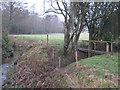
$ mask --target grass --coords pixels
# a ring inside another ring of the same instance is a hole
[[[21,34],[19,35],[8,35],[10,36],[17,37],[15,38],[21,39],[25,39],[38,40],[42,40],[47,41],[47,37],[47,34],[40,34],[35,34],[35,35],[33,34],[29,35],[31,34],[27,35],[23,34],[25,35]],[[63,44],[64,40],[64,34],[62,33],[58,33],[54,34],[48,34],[50,36],[48,36],[49,37],[49,41],[48,42],[51,44],[59,44],[57,45],[62,44]],[[81,33],[80,38],[79,40],[88,40],[89,38],[89,34],[87,33]],[[80,42],[81,41],[79,41],[79,42]]]
[[[102,69],[108,70],[108,74],[109,73],[117,74],[118,72],[118,56],[120,55],[116,54],[111,55],[109,54],[105,54],[103,55],[99,55],[92,57],[84,59],[81,61],[79,61],[79,64],[87,66],[86,68],[88,69],[91,68],[95,68],[96,70],[96,74],[98,78],[100,78],[104,77],[105,71]],[[75,64],[74,62],[73,65]]]
[[[49,39],[48,42],[51,46],[55,48],[56,51],[59,55],[56,56],[61,57],[62,61],[68,63],[69,63],[69,61],[66,56],[65,58],[63,55],[64,40],[64,34],[62,33],[55,33],[53,34],[48,34],[49,36],[48,35]],[[47,40],[47,34],[27,34],[29,35],[24,34],[20,34],[18,35],[10,35],[8,36],[13,37],[19,40],[26,40],[24,39],[31,40],[42,40],[46,42]],[[80,47],[81,43],[82,45],[81,40],[88,40],[89,38],[89,34],[87,33],[81,33],[78,44],[79,44]],[[40,42],[40,44],[43,44],[43,42]]]
[[[47,34],[20,34],[18,35],[10,35],[8,36],[20,37],[22,40],[22,38],[25,39],[40,40],[47,40]],[[55,41],[62,40],[63,42],[64,38],[64,34],[62,33],[55,33],[51,34],[48,34],[49,35],[49,39],[50,41],[54,40]],[[88,40],[89,36],[89,34],[87,33],[81,33],[80,40]]]
[[[109,70],[110,73],[117,73],[118,71],[118,66],[117,68],[118,64],[118,54],[112,55],[106,54],[108,55],[97,56],[93,56],[95,57],[88,58],[84,60],[81,61],[83,62],[78,62],[83,65],[87,65],[87,68],[96,68],[97,72],[96,72],[98,75],[98,77],[102,77],[102,76],[105,72],[101,69],[105,69]],[[63,49],[64,35],[65,34],[61,34],[61,33],[59,34],[49,34],[49,44],[54,47],[55,47],[58,53],[61,53]],[[38,40],[42,40],[46,41],[47,36],[46,34],[42,34],[40,35],[9,35],[12,36],[17,37],[19,39],[27,39]],[[81,40],[88,40],[89,38],[89,34],[87,33],[82,33],[80,37],[79,42],[79,44]],[[64,57],[63,59],[65,59]]]
[[[76,62],[73,63],[64,68],[63,68],[52,76],[55,76],[51,78],[48,82],[52,84],[52,87],[64,87],[81,88],[118,88],[118,83],[115,83],[119,80],[113,76],[111,78],[107,77],[105,77],[105,72],[102,70],[104,69],[109,71],[106,73],[114,74],[112,75],[117,74],[118,74],[118,55],[117,53],[112,55],[109,54],[105,55],[101,55],[95,56],[88,58],[82,60],[78,62],[79,64],[78,69],[76,69]],[[59,82],[57,81],[62,81],[63,84],[62,84]]]
[[[69,87],[77,88],[90,86],[94,88],[95,87],[97,88],[102,87],[107,88],[112,87],[116,87],[117,85],[110,81],[105,79],[105,71],[102,70],[108,70],[108,73],[117,74],[118,72],[118,55],[120,58],[120,55],[116,54],[110,55],[111,54],[107,54],[105,55],[99,55],[85,59],[82,60],[78,62],[80,67],[83,67],[81,70],[81,68],[79,68],[77,71],[76,66],[76,62],[75,62],[71,64],[66,67],[59,70],[57,71],[59,72],[53,73],[53,75],[46,81],[51,84],[51,87]],[[63,47],[64,37],[64,35],[63,34],[49,34],[49,44],[56,48],[60,53]],[[22,40],[26,39],[37,40],[42,40],[46,41],[46,37],[47,38],[45,34],[41,35],[9,35],[16,37],[18,39],[22,39]],[[80,40],[88,40],[88,34],[81,34],[79,41],[80,43]],[[95,69],[95,71],[90,71],[91,69]],[[46,57],[46,55],[40,55]],[[39,58],[43,58],[41,57],[36,57]],[[29,53],[26,54],[30,55]],[[62,57],[61,61],[63,59]],[[83,66],[85,66],[84,68]],[[36,82],[35,83],[36,85]]]
[[[48,42],[52,47],[56,48],[56,49],[58,53],[62,53],[63,52],[62,49],[63,51],[64,39],[64,34],[62,33],[56,33],[54,34],[48,34],[49,36],[48,35],[49,39]],[[14,37],[18,39],[25,39],[36,40],[40,40],[47,41],[47,34],[33,34],[29,35],[31,34],[27,35],[25,34],[22,34],[18,35],[8,35]],[[81,40],[88,40],[89,38],[89,34],[87,33],[81,33],[78,43],[79,47],[81,44]]]

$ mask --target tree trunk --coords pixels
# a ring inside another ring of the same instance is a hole
[[[83,28],[83,25],[81,25],[79,30],[78,33],[76,32],[73,44],[74,44],[73,47],[74,48],[72,52],[73,52],[73,56],[75,57],[77,49],[78,49],[78,41]]]
[[[96,31],[94,25],[94,23],[90,23],[92,24],[88,27],[89,31],[89,40],[96,40],[95,31]],[[89,43],[90,45],[89,49],[90,47],[90,49],[94,49],[94,44],[93,43]]]
[[[69,34],[70,28],[68,22],[67,24],[67,19],[66,17],[65,21],[64,34],[64,55],[66,55],[69,47],[70,39],[69,41],[70,37],[70,32]]]

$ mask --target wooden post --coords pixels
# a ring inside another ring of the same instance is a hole
[[[61,67],[61,58],[59,56],[59,70]]]
[[[76,68],[78,68],[78,59],[77,50],[77,46],[75,46],[75,56],[76,64]]]
[[[106,43],[106,52],[109,52],[109,43]]]
[[[48,33],[47,35],[47,47],[48,45]]]
[[[111,53],[113,50],[113,43],[111,41]]]
[[[96,50],[96,44],[97,43],[93,42],[94,46],[94,50]],[[95,53],[94,54],[95,56]]]
[[[53,58],[55,61],[55,49],[53,47]]]
[[[78,60],[77,49],[75,52],[76,56],[75,54],[76,58],[76,66],[78,69]]]
[[[88,57],[92,56],[90,54],[90,43],[89,41],[88,50]]]

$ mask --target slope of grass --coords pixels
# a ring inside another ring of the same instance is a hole
[[[78,63],[82,64],[80,65],[86,65],[87,67],[85,68],[95,68],[97,73],[96,73],[98,78],[99,76],[101,78],[105,76],[103,76],[105,73],[104,68],[106,71],[107,69],[109,73],[114,73],[114,74],[118,73],[118,54],[112,54],[114,55],[107,54],[103,54],[105,55],[98,55],[90,58],[84,59]]]
[[[47,81],[49,83],[51,83],[51,87],[64,87],[81,88],[114,88],[118,87],[118,76],[117,78],[118,74],[118,54],[116,53],[117,54],[110,55],[108,54],[104,55],[100,55],[92,57],[85,59],[82,60],[78,62],[78,66],[76,69],[76,62],[75,62],[64,68],[60,70]]]

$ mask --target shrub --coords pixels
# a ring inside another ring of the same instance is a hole
[[[8,35],[4,32],[3,31],[2,38],[2,62],[4,62],[6,58],[13,57],[13,53],[12,42],[11,44],[8,38]]]

